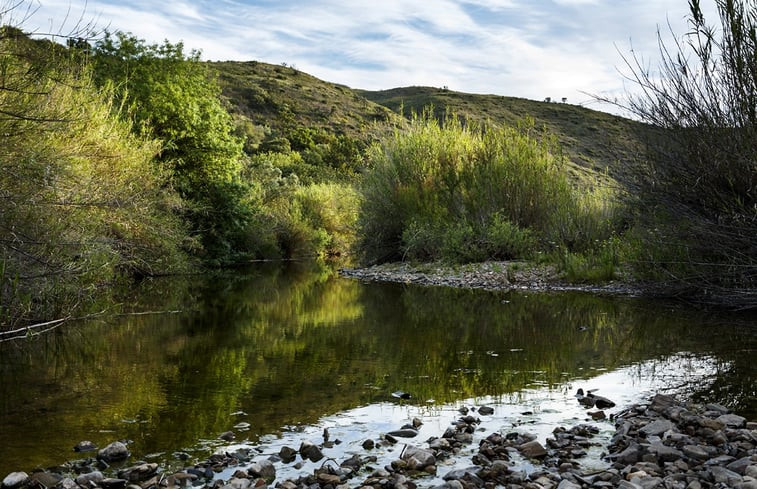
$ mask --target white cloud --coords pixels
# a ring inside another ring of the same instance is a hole
[[[615,67],[623,64],[619,52],[628,54],[633,40],[634,49],[649,58],[656,56],[656,29],[669,21],[676,32],[685,33],[685,4],[680,0],[637,0],[629,3],[610,0],[359,0],[344,2],[337,0],[187,0],[158,3],[147,0],[43,0],[37,18],[59,22],[70,8],[76,18],[84,9],[102,25],[131,32],[151,42],[183,40],[187,48],[201,48],[205,59],[232,59],[290,63],[307,72],[327,80],[359,88],[380,89],[410,85],[446,85],[455,90],[536,98],[564,96],[576,101],[587,98],[580,92],[605,93],[622,92],[624,82]],[[711,8],[704,13],[714,19]]]

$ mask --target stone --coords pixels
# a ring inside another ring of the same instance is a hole
[[[116,478],[105,478],[100,482],[100,486],[104,489],[125,489],[128,481],[124,479]]]
[[[146,463],[119,470],[118,472],[118,476],[131,482],[138,482],[146,480],[152,477],[157,471],[158,467],[158,463]]]
[[[494,414],[494,410],[492,407],[488,406],[483,406],[478,409],[479,414],[484,415],[490,415]]]
[[[61,475],[49,472],[36,472],[30,475],[30,481],[36,485],[46,488],[51,488],[59,484],[63,478]]]
[[[248,472],[251,476],[264,479],[267,481],[273,481],[276,477],[276,470],[274,464],[267,460],[261,460],[255,462],[248,468]]]
[[[119,441],[117,441],[108,445],[102,449],[98,451],[97,458],[103,460],[107,462],[124,460],[124,459],[128,458],[130,454],[125,444]]]
[[[418,435],[418,431],[412,428],[406,428],[389,432],[386,434],[393,437],[408,438],[412,438]]]
[[[462,484],[466,487],[469,487],[469,483],[477,487],[482,487],[486,484],[478,475],[479,468],[474,466],[475,467],[470,467],[461,469],[453,470],[443,476],[443,480],[448,481],[456,481],[467,482],[468,484]]]
[[[617,489],[645,489],[641,485],[634,482],[623,480],[617,485]]]
[[[29,479],[29,475],[25,472],[12,472],[5,477],[2,482],[2,488],[14,488],[19,487],[25,484]]]
[[[287,446],[283,446],[279,452],[279,456],[284,463],[290,463],[295,460],[297,454],[297,450]]]
[[[725,468],[716,466],[709,469],[709,470],[713,478],[716,483],[722,483],[732,487],[736,484],[742,482],[742,479],[740,475]]]
[[[72,448],[76,452],[86,452],[95,450],[99,447],[91,441],[85,440],[87,441],[82,441],[78,443]]]
[[[408,467],[412,470],[422,470],[429,466],[436,465],[436,459],[434,453],[429,450],[416,447],[408,446],[402,454],[401,459],[408,463]]]
[[[444,438],[436,438],[436,439],[429,441],[428,445],[430,449],[436,450],[451,451],[452,447],[448,439]]]
[[[672,447],[669,447],[660,443],[653,443],[647,449],[649,453],[654,454],[659,462],[673,462],[683,457],[683,453],[679,450]]]
[[[743,428],[746,424],[746,418],[733,414],[726,414],[718,417],[716,420],[731,428]]]
[[[642,448],[637,444],[633,444],[628,447],[620,453],[613,455],[614,462],[624,465],[631,465],[640,461],[642,457],[643,453]]]
[[[93,472],[82,474],[75,478],[75,482],[80,486],[85,487],[89,486],[91,482],[91,484],[99,485],[101,481],[105,478],[101,471],[93,471]]]
[[[314,462],[321,460],[324,456],[321,450],[315,445],[308,441],[303,441],[299,449],[299,452],[302,457],[310,460]]]
[[[366,450],[372,450],[375,446],[375,442],[371,439],[367,439],[362,443],[362,447]]]
[[[566,479],[563,479],[559,484],[556,489],[581,489],[581,485],[577,484]]]
[[[664,433],[673,429],[674,425],[671,421],[663,419],[659,419],[652,422],[639,429],[639,432],[643,434],[648,437],[653,436],[658,436]]]
[[[328,473],[319,473],[317,476],[317,480],[319,484],[324,485],[329,485],[336,486],[341,483],[341,478],[337,475],[332,474]]]
[[[542,458],[547,455],[547,451],[538,441],[534,440],[520,445],[516,448],[527,458]]]
[[[745,469],[744,475],[750,477],[757,479],[757,464],[752,464],[754,465],[751,465]]]
[[[223,433],[222,433],[217,437],[220,439],[229,442],[235,439],[236,437],[233,431],[227,431]]]
[[[706,460],[709,456],[708,452],[704,450],[705,449],[698,445],[687,445],[682,448],[683,454],[690,458],[698,460]]]

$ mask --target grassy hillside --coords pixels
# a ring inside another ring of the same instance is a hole
[[[219,81],[233,113],[250,120],[262,132],[286,132],[295,126],[316,128],[334,134],[345,135],[367,143],[389,132],[400,120],[400,116],[422,111],[426,106],[433,105],[437,114],[442,116],[448,108],[463,119],[497,124],[515,124],[529,116],[534,119],[537,127],[545,127],[556,135],[576,172],[606,172],[617,180],[628,181],[628,170],[654,133],[649,126],[614,115],[567,103],[549,103],[505,96],[470,94],[431,87],[408,87],[377,91],[359,90],[324,81],[291,67],[252,61],[248,62],[215,62],[210,64],[220,72]]]
[[[505,96],[469,94],[431,87],[407,87],[378,91],[357,91],[364,97],[396,111],[417,112],[430,105],[434,105],[436,113],[441,115],[448,109],[462,118],[483,122],[515,124],[527,116],[533,117],[537,127],[544,126],[556,135],[575,168],[608,173],[620,181],[628,181],[628,166],[633,163],[649,139],[654,136],[654,131],[648,126],[625,118],[567,103],[543,102]]]
[[[326,82],[289,66],[275,65],[255,61],[245,62],[210,62],[219,73],[219,80],[224,96],[229,102],[231,111],[248,119],[254,124],[271,132],[285,133],[296,127],[306,127],[323,130],[334,135],[345,135],[363,142],[370,142],[387,131],[390,123],[400,121],[398,115],[386,107],[370,101],[353,90],[343,85]]]

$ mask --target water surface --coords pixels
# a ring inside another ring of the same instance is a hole
[[[643,399],[654,391],[676,392],[694,399],[718,401],[751,418],[757,418],[757,322],[753,317],[704,313],[676,305],[631,298],[609,298],[577,293],[498,293],[388,284],[366,284],[336,276],[332,269],[314,264],[262,265],[241,273],[187,280],[161,280],[142,285],[141,292],[125,296],[125,309],[140,311],[182,311],[177,313],[128,315],[67,325],[43,337],[0,345],[0,474],[54,465],[77,457],[71,447],[85,439],[102,446],[114,440],[129,440],[134,459],[148,458],[179,467],[173,452],[182,451],[197,459],[230,445],[217,439],[220,432],[235,430],[238,444],[257,447],[266,454],[287,443],[296,448],[304,437],[316,442],[324,426],[343,442],[339,454],[360,450],[359,444],[419,416],[425,422],[418,443],[433,435],[439,436],[461,406],[494,405],[496,415],[482,419],[488,432],[522,426],[544,437],[557,424],[581,421],[586,415],[573,396],[577,387],[592,388],[623,406]],[[399,390],[413,394],[412,399],[400,401],[390,394]],[[250,423],[249,429],[233,429],[240,422]],[[607,421],[601,427],[609,432],[613,426]]]

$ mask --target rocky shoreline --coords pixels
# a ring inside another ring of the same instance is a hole
[[[542,291],[584,291],[593,293],[634,296],[644,294],[644,288],[638,283],[627,281],[613,281],[602,284],[577,284],[564,281],[553,266],[517,261],[497,261],[455,266],[438,263],[419,264],[399,263],[390,263],[360,268],[345,268],[338,270],[341,276],[372,282],[387,282],[413,284],[425,286],[445,286],[449,287],[504,291],[519,290]]]
[[[681,489],[718,488],[757,489],[757,425],[717,404],[701,405],[681,402],[670,396],[658,394],[645,403],[632,406],[612,416],[616,431],[609,443],[599,443],[593,439],[600,429],[592,424],[556,427],[544,445],[525,430],[500,430],[483,437],[479,433],[479,416],[491,413],[492,408],[484,406],[476,410],[461,409],[460,417],[441,434],[421,442],[415,440],[421,420],[415,419],[406,425],[363,442],[362,451],[342,460],[325,457],[324,451],[339,440],[329,441],[328,430],[323,431],[323,444],[317,445],[304,440],[298,448],[283,447],[278,453],[262,458],[255,450],[247,448],[213,455],[206,460],[173,473],[165,473],[158,464],[141,461],[125,464],[130,456],[126,443],[115,442],[98,451],[96,456],[70,462],[59,467],[33,473],[13,472],[2,479],[2,489],[158,489],[190,486],[205,489],[250,489],[266,487],[285,489],[413,489],[419,487],[442,489],[492,489],[496,487],[536,489],[622,488],[629,489]],[[590,450],[601,449],[604,469],[586,470],[581,463]],[[303,467],[305,461],[321,463],[312,470],[294,477],[276,477],[285,467]],[[463,468],[449,468],[445,461],[464,457],[461,452],[474,444],[478,440],[478,447]],[[388,465],[379,468],[373,450],[387,445],[396,456]],[[593,419],[602,420],[604,411],[588,412]],[[87,441],[76,446],[81,451],[94,449]],[[110,467],[120,462],[123,468]]]

